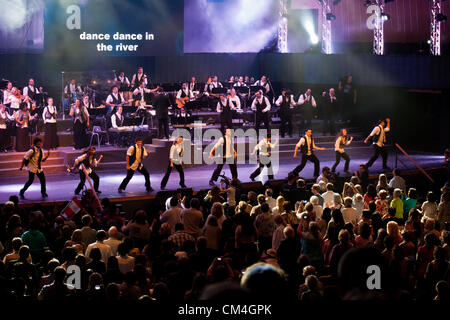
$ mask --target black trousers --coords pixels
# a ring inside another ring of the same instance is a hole
[[[184,184],[184,173],[182,165],[173,163],[173,167],[178,171],[180,178],[180,186],[183,186]],[[166,173],[161,182],[161,188],[163,188],[166,186],[172,170],[172,167],[169,162],[169,164]]]
[[[256,112],[256,116],[255,127],[256,130],[258,135],[259,135],[259,131],[261,123],[265,123],[264,124],[265,129],[270,130],[269,118],[269,114],[268,112],[264,113],[260,112]]]
[[[216,169],[215,169],[211,178],[211,181],[217,181],[218,178],[225,163],[226,164],[227,163],[226,158],[223,158],[223,162],[217,165]],[[237,179],[238,176],[236,163],[232,162],[234,163],[228,163],[232,176],[233,179]],[[234,158],[233,161],[235,161]]]
[[[80,170],[80,181],[75,191],[77,194],[80,192],[85,184],[86,178],[84,171]],[[99,186],[99,178],[97,174],[93,171],[90,172],[89,177],[93,180],[94,184],[94,188],[97,193]]]
[[[335,132],[334,129],[335,122],[333,113],[331,111],[327,111],[324,113],[323,126],[323,134],[325,135],[329,129],[330,135],[334,135]]]
[[[314,175],[315,177],[319,176],[320,167],[320,163],[317,157],[313,154],[309,155],[302,155],[302,159],[300,165],[297,166],[293,171],[294,174],[297,175],[302,171],[306,164],[308,160],[314,163]]]
[[[224,134],[225,131],[225,127],[231,129],[233,128],[232,121],[232,115],[231,113],[227,113],[221,112],[220,115],[221,130]]]
[[[265,166],[266,166],[268,171],[268,175],[269,179],[273,180],[274,178],[272,165],[271,161],[263,161],[262,163],[261,159],[260,159],[258,167],[255,170],[250,176],[251,179],[255,179],[261,172],[264,167]]]
[[[345,159],[344,171],[348,171],[349,167],[350,159],[346,152],[341,153],[337,151],[336,152],[336,161],[334,165],[333,164],[331,172],[335,172],[336,167],[338,166],[341,160],[341,157]]]
[[[127,175],[124,179],[119,187],[119,189],[124,190],[126,189],[126,187],[133,176],[135,172],[135,170],[130,169],[128,170],[127,171]],[[145,185],[146,189],[150,189],[150,178],[149,174],[147,170],[143,165],[142,168],[136,170],[146,177],[145,178]]]
[[[383,164],[383,168],[387,167],[387,152],[385,146],[379,147],[378,145],[374,144],[374,154],[370,159],[366,165],[369,169],[377,159],[381,153]]]
[[[169,139],[169,129],[168,118],[159,118],[158,121],[158,133],[159,137],[163,137],[163,136],[167,139]]]
[[[21,194],[25,193],[26,190],[30,187],[34,180],[36,174],[38,177],[40,182],[41,188],[41,192],[42,194],[46,193],[46,184],[45,175],[43,171],[41,172],[34,173],[30,171],[29,172],[29,176],[28,180],[20,191]]]
[[[73,130],[74,145],[75,149],[81,149],[87,146],[88,144],[88,138],[86,132],[87,128],[85,122],[81,123],[80,121],[76,121],[74,124]]]
[[[291,136],[292,136],[292,115],[288,113],[281,113],[280,116],[281,123],[280,124],[280,133],[281,137],[285,137],[286,132],[287,130],[288,135]]]
[[[311,107],[305,107],[305,108],[303,111],[303,128],[300,128],[300,135],[303,135],[304,133],[307,129],[311,129],[311,125],[313,116],[313,111]]]

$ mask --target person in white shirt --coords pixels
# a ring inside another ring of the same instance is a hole
[[[123,112],[123,108],[124,107],[120,106],[117,109],[116,113],[114,113],[111,117],[111,124],[112,128],[117,129],[118,129],[123,126],[124,119]]]
[[[169,156],[169,164],[166,173],[161,181],[161,190],[164,190],[170,176],[173,167],[178,171],[180,177],[180,181],[179,183],[182,188],[186,188],[186,185],[184,183],[184,173],[182,163],[182,159],[184,150],[183,143],[183,136],[179,136],[174,142],[170,149]]]
[[[301,94],[296,105],[301,106],[300,110],[302,111],[304,126],[304,128],[308,128],[311,127],[311,123],[313,118],[313,112],[314,108],[317,108],[317,104],[314,98],[311,94],[311,89],[308,88],[305,93]]]
[[[42,198],[48,197],[46,190],[46,186],[45,175],[43,170],[41,164],[47,160],[50,154],[50,150],[44,158],[43,156],[43,152],[41,148],[42,144],[42,139],[36,137],[33,142],[33,147],[27,152],[22,160],[22,163],[20,167],[21,171],[25,165],[28,170],[29,176],[28,180],[20,191],[19,195],[21,199],[24,199],[24,194],[26,190],[30,187],[34,180],[35,175],[37,175],[40,181]]]
[[[260,80],[258,80],[252,85],[255,86],[262,86],[265,90],[265,94],[266,94],[270,91],[270,87],[268,83],[267,76],[263,75]]]
[[[247,85],[245,84],[243,76],[239,76],[238,80],[234,85],[234,87],[247,87]]]
[[[116,86],[114,86],[113,85],[111,94],[109,94],[105,102],[107,107],[108,107],[108,111],[109,113],[114,112],[114,108],[117,108],[118,106],[122,106],[125,101],[122,93],[119,93],[119,88]]]
[[[213,159],[215,151],[219,148],[223,149],[222,150],[222,158],[217,165],[217,166],[213,173],[209,183],[211,186],[215,186],[215,182],[218,178],[221,171],[225,163],[229,165],[230,170],[232,174],[232,179],[237,179],[238,177],[236,162],[237,157],[237,153],[234,147],[234,137],[232,137],[232,129],[227,128],[223,137],[222,136],[212,149],[210,153],[210,158]]]
[[[53,99],[54,98],[50,97],[46,100],[48,105],[44,108],[42,115],[44,123],[45,128],[45,132],[44,149],[56,149],[58,145],[57,128],[56,120],[57,112],[56,108],[53,104]]]
[[[240,97],[237,95],[236,94],[236,90],[233,88],[229,90],[228,100],[233,103],[235,110],[240,111],[242,110],[241,105]]]
[[[109,238],[103,241],[103,243],[109,246],[111,250],[111,256],[116,256],[117,254],[119,244],[123,242],[120,239],[119,241],[120,235],[120,234],[116,226],[112,226],[108,231],[108,234]]]
[[[328,183],[329,182],[330,174],[330,168],[327,166],[326,166],[322,168],[322,172],[320,176],[318,178],[317,176],[316,183],[319,184],[322,180],[324,183]]]
[[[225,94],[221,94],[220,99],[217,104],[216,110],[219,114],[220,121],[221,125],[221,130],[223,134],[225,131],[225,127],[231,129],[233,128],[232,123],[232,119],[233,117],[232,112],[236,109],[233,103],[228,99],[227,98]]]
[[[341,129],[335,143],[335,148],[336,160],[334,164],[331,169],[332,173],[335,173],[336,168],[339,164],[341,160],[341,157],[345,159],[344,172],[348,174],[350,174],[349,169],[350,158],[344,149],[344,146],[350,145],[353,140],[352,136],[349,140],[347,136],[347,131],[345,128]]]
[[[32,103],[36,103],[36,95],[40,93],[38,89],[38,88],[35,87],[34,79],[30,78],[28,82],[28,85],[23,88],[23,95],[29,97]]]
[[[259,164],[255,171],[250,175],[250,178],[253,182],[257,176],[261,173],[262,169],[266,166],[268,171],[268,178],[273,181],[274,177],[273,170],[271,160],[271,153],[272,149],[276,148],[278,143],[278,139],[273,143],[271,143],[271,133],[269,132],[266,138],[262,139],[255,147],[251,155],[255,155],[256,152],[259,151]]]
[[[96,237],[97,241],[88,245],[88,246],[85,253],[86,258],[87,256],[88,258],[92,249],[97,248],[100,250],[102,257],[103,262],[107,265],[108,258],[112,255],[110,246],[102,242],[107,238],[107,233],[103,230],[99,230],[97,233]]]
[[[380,155],[381,154],[383,162],[383,169],[388,170],[389,168],[387,165],[387,152],[385,147],[386,139],[386,135],[385,133],[390,131],[390,119],[388,118],[385,120],[380,120],[377,125],[372,131],[369,136],[365,139],[364,143],[368,143],[369,139],[372,138],[374,149],[374,154],[366,164],[366,168],[370,168]]]
[[[73,96],[77,93],[82,93],[82,91],[81,87],[77,84],[75,79],[71,79],[70,83],[69,84],[65,86],[64,91],[65,94],[71,96],[69,95]]]
[[[143,81],[141,81],[139,85],[133,92],[133,94],[136,105],[145,105],[145,93],[152,93],[158,90],[160,88],[158,87],[154,89],[148,89],[145,87],[146,85],[147,84]]]
[[[427,200],[422,204],[421,211],[423,218],[435,219],[436,220],[438,216],[437,212],[438,210],[438,206],[436,202],[436,198],[434,193],[431,190],[430,193],[429,191],[426,198]]]
[[[177,93],[176,97],[176,101],[178,108],[184,108],[187,102],[194,98],[193,92],[190,90],[187,82],[182,83],[182,87]]]
[[[7,97],[5,103],[7,106],[9,103],[9,108],[14,111],[18,111],[20,108],[20,107],[22,100],[19,94],[21,94],[20,93],[16,87],[14,87],[11,89],[11,93],[7,95]]]
[[[393,171],[393,177],[389,182],[390,189],[391,188],[395,189],[397,188],[401,189],[405,194],[407,194],[406,185],[405,179],[400,176],[400,170],[397,168],[396,167]]]
[[[352,206],[353,202],[352,198],[348,197],[347,196],[344,200],[344,208],[342,209],[341,210],[343,218],[345,223],[352,223],[353,225],[357,225],[359,218],[358,211],[354,208]]]
[[[5,106],[8,102],[7,103],[8,98],[12,91],[13,85],[12,87],[12,82],[8,81],[6,87],[3,91],[3,101],[2,101]]]
[[[82,188],[84,187],[86,179],[86,173],[93,180],[94,184],[94,189],[97,193],[101,193],[98,188],[99,188],[99,178],[97,174],[93,170],[93,168],[97,167],[102,158],[102,155],[97,159],[95,158],[96,148],[92,146],[80,156],[76,158],[73,165],[72,170],[78,169],[80,176],[80,182],[75,190],[75,194],[78,195]],[[84,168],[86,171],[85,173]]]
[[[279,108],[278,113],[280,117],[280,133],[281,137],[285,138],[286,128],[287,126],[287,132],[289,136],[292,136],[292,111],[295,105],[294,97],[289,90],[283,88],[281,94],[278,98],[275,103]]]
[[[255,98],[252,103],[251,108],[256,113],[255,124],[255,128],[258,135],[261,122],[263,122],[266,130],[270,131],[269,116],[269,112],[271,108],[271,105],[268,98],[267,97],[263,95],[263,92],[264,91],[260,90],[255,93]]]
[[[143,139],[139,137],[136,140],[135,145],[130,147],[127,151],[126,161],[127,167],[127,175],[122,182],[118,189],[118,192],[121,193],[126,189],[126,187],[133,176],[136,170],[142,174],[145,178],[145,183],[146,191],[149,192],[153,191],[150,182],[150,176],[147,170],[142,163],[144,158],[148,157],[150,151],[143,146]]]
[[[334,205],[335,196],[335,192],[333,191],[334,187],[335,186],[331,183],[327,183],[326,186],[326,190],[328,190],[321,195],[323,199],[323,207],[333,207]]]
[[[271,210],[277,205],[277,201],[274,197],[273,199],[273,190],[271,188],[267,188],[265,192],[266,199],[265,199],[269,206]]]
[[[319,160],[314,154],[314,150],[325,150],[325,148],[318,147],[316,146],[312,137],[312,130],[308,128],[305,132],[305,136],[300,139],[295,148],[294,154],[293,158],[296,158],[298,150],[299,148],[302,155],[302,159],[300,164],[294,169],[292,173],[296,176],[302,171],[306,164],[308,160],[314,163],[314,176],[315,178],[319,176],[320,164]]]
[[[175,226],[177,223],[181,223],[181,213],[183,209],[182,208],[178,206],[178,200],[176,197],[172,197],[171,199],[170,197],[170,208],[160,215],[160,218],[161,224],[165,223],[169,224],[172,233],[175,233]]]
[[[147,86],[148,82],[147,77],[143,72],[143,68],[141,67],[139,67],[136,74],[134,74],[132,78],[131,85],[136,88],[136,87],[140,86],[141,82],[144,82],[145,85],[143,86]]]
[[[119,83],[120,91],[127,91],[127,90],[130,86],[130,82],[128,78],[125,75],[123,71],[122,70],[119,74],[119,76],[115,78],[115,81]]]
[[[128,255],[129,249],[127,244],[123,243],[122,243],[120,244],[119,244],[117,252],[118,254],[116,257],[118,261],[119,269],[119,270],[122,274],[126,274],[129,272],[134,270],[135,262],[135,258],[131,256]]]
[[[11,138],[7,129],[7,121],[14,121],[15,119],[14,115],[10,115],[6,110],[6,108],[4,104],[0,104],[0,152],[5,151],[3,152],[7,152],[7,148],[9,148],[11,143]]]

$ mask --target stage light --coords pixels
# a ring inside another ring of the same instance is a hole
[[[447,16],[441,13],[438,13],[436,17],[437,21],[441,21],[439,22],[445,21],[447,20]]]
[[[312,20],[310,19],[305,19],[303,25],[308,34],[310,38],[310,42],[314,45],[318,44],[319,43],[319,39],[316,33],[314,24]]]
[[[370,0],[366,0],[365,2],[364,0],[364,5],[365,7],[369,7],[372,3]]]
[[[336,19],[336,16],[331,13],[327,13],[326,15],[326,19],[330,21],[332,21]]]
[[[390,16],[388,14],[384,13],[381,14],[381,19],[382,21],[386,21],[390,20]]]
[[[429,40],[431,39],[427,40],[427,44],[431,44],[431,40]]]

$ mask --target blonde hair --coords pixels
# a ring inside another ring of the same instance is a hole
[[[389,221],[387,224],[386,228],[387,230],[387,234],[390,236],[400,236],[399,226],[398,226],[397,222],[393,221]]]
[[[278,211],[280,214],[284,211],[284,207],[285,199],[283,196],[278,196],[276,200]]]

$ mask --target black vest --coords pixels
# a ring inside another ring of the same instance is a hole
[[[116,124],[118,127],[122,127],[123,125],[124,120],[124,116],[122,114],[120,120],[117,113],[116,113],[113,115],[116,119]]]
[[[138,86],[139,86],[140,83],[144,75],[143,73],[139,78],[139,74],[137,74],[139,73],[135,74],[135,81],[136,81],[135,85]]]
[[[342,149],[344,148],[347,142],[347,136],[342,136],[340,140],[339,148]]]
[[[303,94],[304,101],[303,106],[305,108],[311,109],[313,107],[312,104],[312,97],[310,94],[309,98],[310,98],[308,102],[306,99],[307,98],[306,94]]]
[[[45,119],[49,120],[52,119],[56,119],[56,107],[53,107],[55,111],[52,114],[50,111],[48,107],[47,107],[46,111],[44,117],[45,115]]]
[[[89,155],[90,154],[86,154],[86,156],[84,160],[83,159],[82,163],[86,169],[90,169],[91,167],[91,165],[93,161],[93,156],[91,159]]]
[[[34,86],[34,91],[32,91],[30,86],[27,86],[28,90],[28,97],[29,95],[30,99],[35,100],[36,94],[36,89]]]
[[[112,104],[115,105],[121,104],[123,101],[122,97],[119,93],[118,96],[118,98],[114,98],[116,97],[111,93],[110,95],[112,98]]]
[[[308,154],[308,141],[306,135],[303,137],[305,140],[305,144],[302,145],[300,150],[303,156]],[[313,150],[314,140],[311,136],[310,139],[310,150],[312,155],[314,152]]]
[[[222,100],[219,101],[220,108],[223,112],[221,113],[226,114],[227,114],[227,115],[231,113],[231,108],[229,98],[228,100],[227,98],[225,106],[224,104],[223,106]]]
[[[376,126],[380,128],[380,129],[379,133],[373,136],[372,142],[376,144],[378,141],[380,137],[382,129],[383,130],[385,129],[380,125]],[[384,145],[386,138],[386,134],[384,134],[384,140],[382,142]]]
[[[263,95],[262,99],[262,103],[261,104],[257,98],[256,99],[256,105],[255,103],[257,111],[257,112],[262,113],[262,109],[263,110],[267,107],[266,100],[266,99]]]
[[[189,94],[189,90],[188,89],[188,94],[186,94],[184,90],[181,90],[181,94],[180,97],[182,98],[186,98],[186,97],[190,98]]]
[[[133,165],[133,164],[136,160],[136,145],[133,146],[133,151],[131,156],[129,156],[129,164],[130,166]],[[141,163],[143,158],[144,152],[144,147],[141,146],[140,148],[141,150]]]
[[[38,151],[39,152],[38,159],[37,163],[38,169],[41,169],[41,164],[43,156],[42,149],[39,148]],[[30,156],[27,160],[24,160],[25,165],[27,165],[28,166],[30,159],[33,158],[36,152],[36,147],[32,147],[33,150]]]

